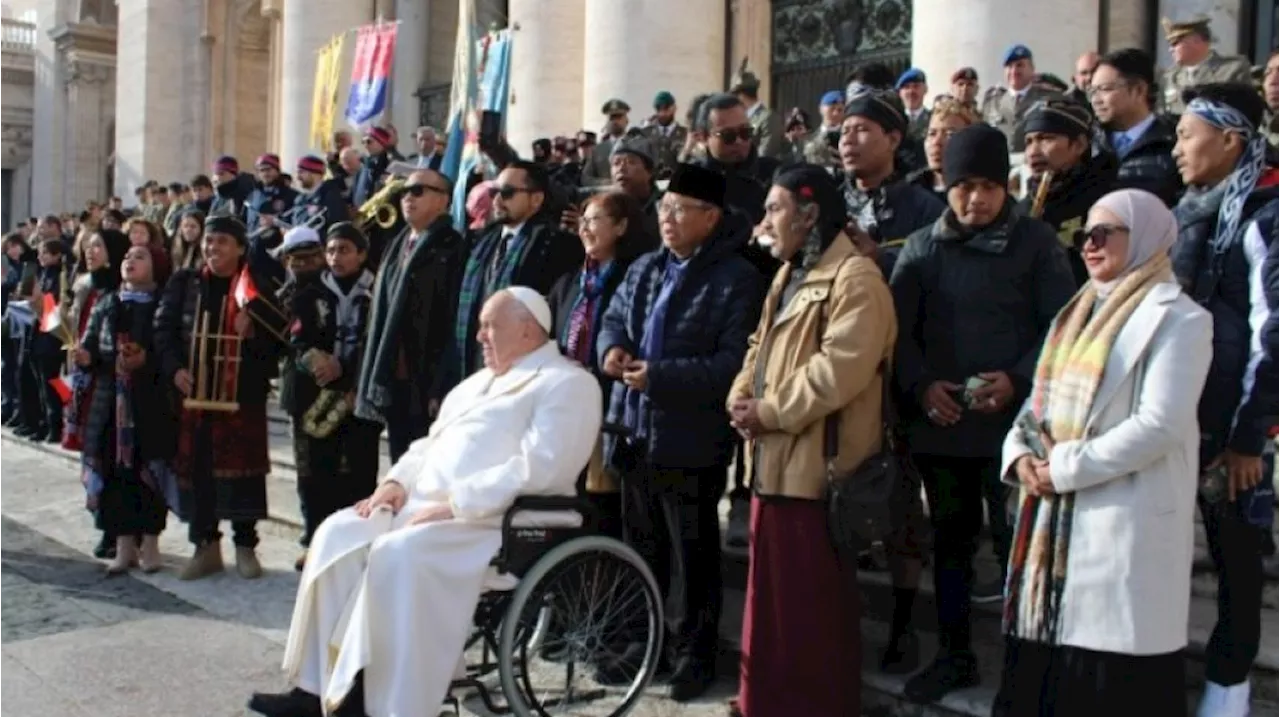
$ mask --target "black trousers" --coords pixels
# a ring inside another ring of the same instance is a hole
[[[42,406],[40,381],[35,367],[36,361],[32,351],[32,337],[28,336],[23,350],[19,353],[16,368],[18,387],[18,396],[19,402],[18,409],[22,425],[30,427],[38,427],[43,425],[45,419]]]
[[[1264,582],[1263,557],[1267,544],[1267,535],[1262,529],[1247,522],[1241,511],[1241,503],[1210,503],[1198,499],[1211,556],[1218,574],[1218,620],[1206,647],[1206,677],[1209,681],[1226,686],[1238,684],[1247,679],[1259,650]],[[1264,463],[1264,470],[1271,470],[1270,466]]]
[[[983,523],[983,503],[995,491],[987,484],[993,482],[999,469],[999,459],[917,455],[913,457],[920,471],[928,499],[933,530],[935,559],[933,563],[940,645],[943,652],[971,654],[971,593],[974,581],[973,564]],[[993,525],[997,514],[1004,517],[1005,509],[1002,503],[992,510]]]
[[[18,410],[20,399],[19,376],[19,343],[17,339],[6,336],[0,340],[0,396],[2,400],[3,411],[7,413]]]
[[[104,533],[111,536],[126,535],[159,535],[165,528],[168,509],[162,496],[144,483],[133,470],[128,470],[115,466],[105,480],[99,506],[100,523]]]
[[[687,470],[641,467],[626,472],[623,482],[623,520],[626,540],[645,560],[652,570],[665,601],[673,655],[686,655],[710,662],[716,658],[718,645],[718,628],[722,607],[721,546],[718,507],[727,479],[727,466],[717,466],[705,469]]]
[[[308,438],[295,424],[295,444],[299,459],[306,464],[306,470],[298,474],[298,491],[304,522],[303,545],[307,545],[321,523],[334,513],[370,496],[377,487],[381,425],[349,416],[327,439]]]
[[[41,408],[41,421],[48,430],[55,430],[62,426],[63,403],[51,381],[61,375],[64,355],[59,352],[36,351],[32,353],[30,364],[35,377],[37,393]]]
[[[1187,715],[1185,657],[1182,652],[1138,656],[1096,651],[1072,646],[1053,646],[1007,638],[1000,686],[992,707],[991,717],[1128,717],[1137,713],[1163,717],[1181,717]]]
[[[393,465],[406,451],[412,442],[426,436],[431,424],[427,411],[426,401],[420,399],[411,382],[407,380],[396,380],[392,382],[391,403],[386,413],[386,422],[390,458]]]

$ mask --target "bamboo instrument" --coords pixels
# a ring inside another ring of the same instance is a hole
[[[1037,219],[1041,218],[1047,198],[1048,193],[1054,174],[1050,171],[1045,171],[1041,176],[1039,184],[1030,209],[1030,217]]]
[[[240,335],[223,333],[226,309],[225,304],[220,308],[216,324],[211,324],[212,317],[205,313],[202,317],[198,300],[195,326],[192,335],[191,370],[193,374],[193,395],[183,401],[183,407],[190,410],[230,413],[240,410],[237,400],[240,344]]]

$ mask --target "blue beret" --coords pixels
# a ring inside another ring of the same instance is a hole
[[[845,97],[844,93],[838,90],[832,90],[824,93],[821,97],[819,104],[822,105],[843,105],[845,102]]]
[[[1027,46],[1021,44],[1017,44],[1010,47],[1005,53],[1003,57],[1002,66],[1006,66],[1019,60],[1026,59],[1032,59],[1032,53]]]
[[[925,73],[920,69],[915,67],[911,67],[904,72],[897,80],[895,85],[895,89],[900,89],[905,85],[912,83],[923,83],[927,82]]]

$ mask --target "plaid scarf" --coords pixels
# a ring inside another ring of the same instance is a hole
[[[578,279],[580,291],[571,311],[563,341],[568,356],[584,366],[591,365],[591,356],[593,352],[592,337],[602,307],[600,299],[608,278],[614,267],[613,261],[603,265],[589,259]]]
[[[536,228],[527,224],[511,237],[507,252],[494,273],[494,282],[486,286],[485,278],[494,255],[504,238],[500,231],[481,241],[470,254],[467,260],[458,298],[455,332],[455,345],[457,358],[460,363],[458,376],[463,379],[469,375],[469,358],[475,342],[475,333],[472,328],[473,320],[479,305],[492,294],[511,285],[517,268],[522,264],[532,244],[531,235]]]
[[[1081,439],[1116,336],[1155,284],[1171,279],[1169,259],[1163,251],[1123,278],[1110,294],[1100,301],[1095,285],[1088,283],[1060,312],[1039,356],[1032,393],[1031,411],[1055,442]],[[1003,619],[1005,632],[1013,637],[1056,645],[1061,635],[1061,601],[1067,577],[1068,558],[1074,514],[1075,493],[1031,496],[1023,488],[1011,554]]]

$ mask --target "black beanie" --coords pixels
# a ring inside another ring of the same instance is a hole
[[[1092,130],[1092,117],[1088,109],[1079,103],[1066,98],[1056,97],[1038,101],[1027,111],[1023,121],[1023,132],[1028,133],[1036,132],[1064,136],[1070,138],[1090,135]]]
[[[860,87],[848,95],[845,107],[845,117],[861,116],[880,124],[886,132],[895,131],[905,135],[908,127],[908,121],[900,98],[893,92]]]
[[[1008,185],[1010,169],[1008,142],[1003,132],[985,123],[978,123],[959,130],[948,142],[943,155],[943,178],[948,189],[963,181],[972,178],[986,179],[1004,186]]]
[[[364,233],[353,223],[344,221],[333,224],[328,230],[326,234],[326,240],[338,238],[347,240],[353,243],[359,251],[366,251],[368,248],[368,240]]]
[[[224,215],[216,215],[206,219],[205,226],[205,234],[221,233],[233,236],[240,245],[245,245],[247,241],[247,235],[245,225],[237,218]]]

